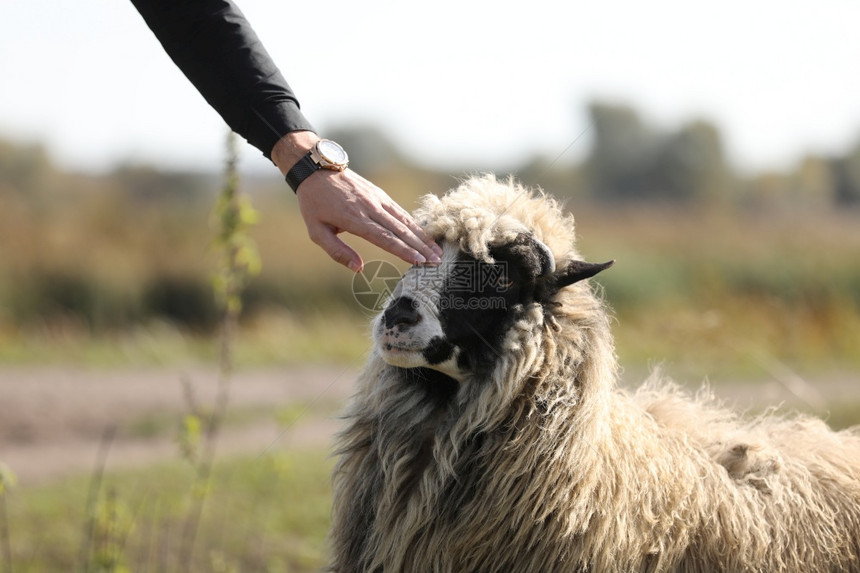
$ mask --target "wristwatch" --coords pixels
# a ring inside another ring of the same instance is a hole
[[[293,166],[287,173],[285,179],[295,193],[298,187],[306,178],[319,169],[327,169],[337,171],[344,171],[348,165],[348,154],[338,143],[327,139],[321,139],[312,147],[309,152]]]

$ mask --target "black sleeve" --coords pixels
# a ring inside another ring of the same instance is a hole
[[[314,129],[301,112],[298,100],[244,16],[230,0],[131,0],[171,58],[209,103],[235,132],[239,133],[268,157],[275,143],[287,132]]]

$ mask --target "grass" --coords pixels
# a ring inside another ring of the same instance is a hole
[[[683,378],[730,377],[761,379],[770,376],[762,360],[777,360],[814,378],[835,371],[843,372],[860,371],[860,314],[850,302],[816,307],[762,296],[734,298],[726,296],[698,302],[653,300],[646,304],[616,309],[613,329],[619,358],[626,368],[642,369],[659,362],[672,374]],[[0,364],[74,366],[103,369],[150,367],[180,367],[187,364],[212,364],[217,351],[211,336],[189,332],[163,322],[154,322],[122,333],[90,335],[75,329],[35,329],[0,337]],[[237,367],[284,367],[317,364],[360,365],[369,350],[369,316],[343,311],[303,316],[273,309],[241,327],[234,348]],[[611,306],[615,299],[612,283],[607,278],[606,297]]]
[[[215,465],[197,540],[192,571],[228,571],[301,572],[318,570],[326,561],[325,537],[329,526],[331,462],[322,451],[292,451],[220,461]],[[96,520],[94,550],[91,558],[92,570],[137,571],[173,572],[179,551],[180,532],[193,491],[188,491],[195,478],[189,463],[179,461],[155,465],[142,470],[108,473],[103,479]],[[19,486],[8,497],[9,522],[15,525],[11,530],[12,561],[15,572],[72,571],[81,568],[81,546],[87,521],[86,502],[89,477],[80,477],[35,487]]]
[[[826,412],[822,413],[823,418],[832,429],[839,430],[860,425],[860,401],[851,403],[831,403]]]
[[[765,355],[805,370],[860,370],[860,239],[856,212],[702,210],[642,205],[597,205],[569,196],[565,205],[576,217],[581,251],[588,260],[618,259],[615,267],[597,277],[618,317],[615,333],[622,361],[637,368],[652,362],[665,362],[699,378],[723,373],[745,376],[763,374],[757,356]],[[0,259],[0,364],[80,364],[99,367],[174,365],[187,361],[210,363],[216,358],[211,336],[214,305],[210,293],[212,259],[209,197],[198,203],[139,202],[113,189],[82,195],[61,208],[50,203],[42,209],[15,203],[0,215],[0,238],[16,249],[6,249]],[[351,295],[352,274],[329,260],[308,238],[292,197],[263,192],[254,198],[262,218],[251,231],[263,262],[262,273],[248,284],[243,326],[234,349],[237,367],[330,362],[353,365],[360,363],[368,350],[367,317]],[[413,208],[417,194],[454,183],[388,181],[406,208]],[[355,238],[346,237],[368,261],[393,258]]]
[[[236,430],[256,425],[265,420],[275,420],[280,427],[287,428],[308,414],[316,416],[334,416],[338,414],[342,405],[339,401],[319,399],[312,402],[291,401],[288,405],[271,404],[267,405],[260,404],[243,406],[231,405],[220,421],[221,428],[228,430]],[[175,437],[183,418],[177,411],[152,411],[132,417],[123,423],[119,430],[123,438],[134,440],[147,440]],[[204,422],[212,415],[210,408],[202,408],[200,415]]]
[[[74,365],[104,368],[174,366],[186,363],[214,363],[217,351],[212,335],[185,330],[165,321],[151,321],[146,324],[115,332],[91,332],[74,323],[56,323],[33,328],[0,331],[0,364],[33,365]],[[362,361],[368,351],[367,338],[369,317],[336,309],[325,313],[293,314],[280,309],[272,309],[258,314],[254,320],[242,326],[234,344],[235,361],[238,367],[303,365],[316,363],[356,364]]]
[[[620,361],[628,368],[641,369],[655,363],[663,363],[676,375],[696,378],[729,376],[760,379],[769,376],[761,358],[778,360],[813,376],[835,371],[860,371],[860,314],[850,301],[814,306],[763,296],[723,296],[691,301],[654,300],[630,307],[627,303],[616,309],[613,329]],[[152,322],[124,332],[95,334],[61,326],[0,334],[0,364],[76,366],[104,369],[144,367],[180,367],[186,364],[213,363],[217,351],[210,335],[186,331],[164,322]],[[369,351],[369,316],[341,310],[303,316],[272,308],[242,326],[234,346],[236,367],[284,367],[314,364],[360,365]],[[617,298],[613,281],[619,277],[608,278],[614,269],[606,272],[606,299],[613,307]]]
[[[623,362],[637,368],[656,361],[674,365],[699,378],[716,374],[754,376],[763,374],[757,356],[766,355],[802,370],[860,370],[860,237],[855,213],[706,211],[619,205],[599,207],[570,197],[566,205],[576,217],[581,251],[587,260],[617,259],[617,265],[597,278],[619,320],[614,330]],[[188,361],[211,363],[216,358],[210,330],[193,326],[194,319],[208,325],[212,305],[199,302],[208,295],[212,252],[206,249],[210,234],[205,217],[193,209],[163,210],[154,205],[138,211],[117,197],[113,206],[81,201],[71,212],[47,213],[25,225],[16,223],[3,231],[24,249],[6,253],[0,262],[0,364],[80,364],[99,367],[173,365]],[[368,350],[367,317],[351,295],[352,274],[332,262],[307,239],[301,220],[288,198],[263,195],[255,199],[263,216],[253,232],[263,263],[262,273],[248,284],[245,317],[235,348],[237,367],[328,362],[353,365],[361,362]],[[361,241],[349,238],[367,261],[393,258]],[[150,313],[155,310],[190,313],[191,327]],[[89,319],[69,313],[28,314],[60,307],[94,313]],[[52,233],[73,237],[74,241],[48,241]],[[112,209],[118,209],[126,223],[117,227]],[[160,288],[141,293],[152,283]]]
[[[618,314],[613,328],[620,362],[630,368],[639,369],[658,363],[663,364],[668,372],[685,379],[722,378],[767,379],[772,375],[767,364],[776,361],[811,378],[832,374],[860,371],[860,320],[854,310],[839,312],[836,308],[820,312],[794,307],[782,301],[750,298],[737,300],[725,299],[718,304],[706,303],[700,307],[655,303],[650,306]]]

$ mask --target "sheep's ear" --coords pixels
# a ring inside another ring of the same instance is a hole
[[[580,281],[587,279],[612,266],[616,260],[612,260],[602,263],[591,263],[573,260],[563,269],[553,274],[553,278],[557,289],[560,289]]]
[[[506,261],[513,261],[531,277],[539,277],[550,276],[556,269],[554,257],[549,247],[529,233],[523,232],[516,236],[514,240],[492,248],[490,252],[494,259]]]

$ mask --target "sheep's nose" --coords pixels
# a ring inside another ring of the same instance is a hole
[[[393,328],[400,325],[403,328],[412,326],[418,323],[421,319],[421,315],[417,309],[417,304],[415,300],[409,297],[399,297],[392,302],[384,312],[383,317],[384,323],[386,328]]]

